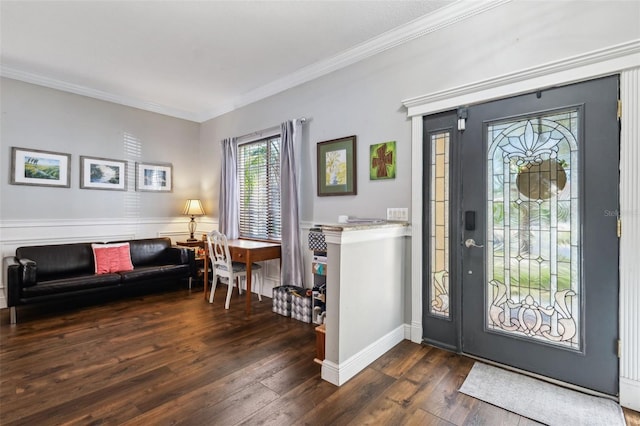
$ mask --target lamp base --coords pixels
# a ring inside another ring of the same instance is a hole
[[[188,229],[190,233],[190,237],[187,240],[187,242],[194,242],[198,240],[194,237],[194,235],[196,230],[197,224],[195,221],[195,218],[192,214],[190,222],[188,224]]]

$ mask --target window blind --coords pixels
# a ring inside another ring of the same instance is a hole
[[[237,169],[239,184],[240,206],[240,236],[246,238],[274,240],[281,240],[280,189],[280,135],[272,137],[244,144],[238,146]]]

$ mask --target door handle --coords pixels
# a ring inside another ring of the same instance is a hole
[[[479,248],[481,248],[485,246],[483,245],[478,245],[475,240],[470,238],[470,239],[465,240],[464,245],[468,248],[474,247]]]

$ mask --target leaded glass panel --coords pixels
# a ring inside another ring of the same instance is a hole
[[[450,314],[449,307],[449,267],[450,263],[449,254],[449,154],[450,135],[448,132],[431,135],[430,142],[431,161],[430,198],[430,246],[430,313],[437,316],[449,318]]]
[[[486,322],[488,329],[495,331],[577,350],[581,349],[579,304],[581,298],[579,268],[580,221],[578,203],[578,110],[545,114],[535,117],[492,123],[487,126],[488,145],[487,208],[487,289]]]

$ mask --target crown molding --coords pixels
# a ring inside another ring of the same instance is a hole
[[[202,122],[212,119],[216,117],[323,76],[368,58],[384,51],[401,45],[415,39],[442,29],[510,2],[513,0],[498,0],[483,2],[460,0],[452,4],[380,35],[332,57],[315,63],[245,94],[226,104],[199,117]]]
[[[510,2],[513,0],[474,1],[460,0],[436,11],[382,34],[330,58],[317,62],[238,97],[229,102],[209,111],[193,112],[157,104],[132,97],[107,92],[2,65],[0,69],[0,76],[55,89],[182,119],[201,123],[318,78],[415,39],[442,29]]]
[[[3,77],[50,88],[62,91],[122,105],[190,121],[194,121],[198,122],[198,114],[195,113],[161,105],[126,96],[119,95],[102,91],[85,86],[75,84],[24,71],[3,65],[0,68],[0,75]]]
[[[588,78],[595,78],[613,73],[640,66],[640,39],[630,41],[542,64],[538,66],[501,75],[488,79],[404,100],[401,102],[407,109],[408,117],[424,115],[452,109],[462,105],[470,105],[506,96],[511,96],[544,87],[581,81]]]

